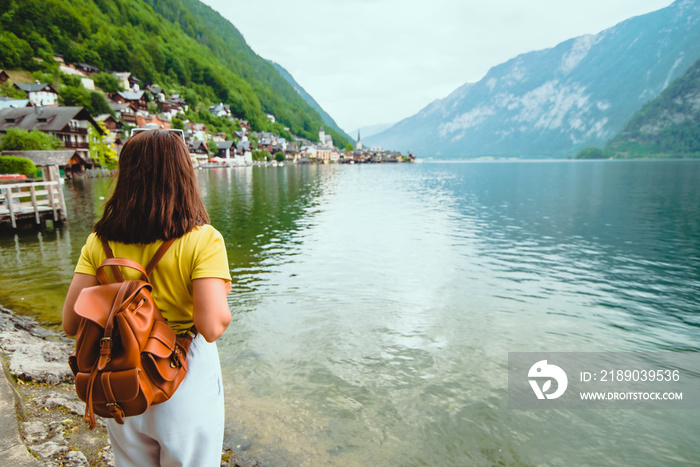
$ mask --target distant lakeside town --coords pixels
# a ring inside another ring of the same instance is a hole
[[[335,147],[331,136],[321,125],[317,142],[290,133],[289,127],[284,129],[291,139],[266,131],[252,131],[249,122],[234,116],[229,105],[220,103],[208,107],[208,113],[231,123],[232,131],[211,131],[205,122],[195,122],[185,117],[190,105],[184,97],[178,94],[167,94],[157,84],[145,84],[130,72],[108,72],[119,85],[114,92],[101,92],[109,110],[96,115],[84,106],[62,105],[54,85],[36,80],[29,82],[27,73],[0,70],[0,84],[3,90],[12,90],[11,95],[0,95],[0,137],[10,131],[38,131],[51,136],[58,142],[58,147],[43,151],[3,150],[2,155],[28,158],[38,167],[49,164],[58,165],[62,174],[67,177],[78,177],[99,169],[111,169],[115,167],[120,151],[133,128],[164,129],[179,129],[183,132],[194,166],[202,168],[232,166],[303,164],[382,163],[413,162],[416,157],[376,147],[363,147],[359,132],[354,145],[348,144],[343,150]],[[83,63],[65,63],[60,55],[53,58],[58,63],[61,80],[73,80],[81,88],[93,94],[98,94],[95,82],[91,77],[95,74],[106,75],[96,67]],[[275,123],[275,115],[267,114],[268,121]]]

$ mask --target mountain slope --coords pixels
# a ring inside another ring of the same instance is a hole
[[[700,156],[700,59],[680,77],[675,80],[656,98],[646,104],[638,111],[617,136],[608,142],[606,149],[622,157],[628,157],[663,154],[674,155],[693,155]]]
[[[282,77],[286,80],[305,102],[318,112],[326,126],[325,129],[331,128],[345,137],[348,141],[352,141],[353,138],[340,128],[330,115],[328,115],[316,101],[306,92],[304,88],[299,85],[288,71],[280,65],[274,62],[270,61],[269,62]]]
[[[423,156],[453,157],[496,156],[539,156],[560,157],[569,155],[586,146],[600,145],[619,132],[632,115],[648,100],[657,96],[672,80],[680,75],[700,57],[700,0],[679,0],[667,8],[627,20],[596,35],[582,36],[562,43],[553,48],[524,54],[491,69],[480,82],[461,86],[445,99],[435,101],[415,115],[400,122],[388,130],[367,139],[367,144],[376,144],[392,149],[409,150]]]
[[[22,66],[28,69],[54,72],[52,54],[61,54],[69,63],[83,62],[114,71],[130,71],[143,81],[155,83],[185,95],[190,100],[208,103],[227,102],[237,117],[247,119],[255,129],[281,131],[283,126],[289,126],[292,132],[313,140],[318,138],[318,129],[322,122],[321,116],[299,96],[268,62],[253,52],[235,27],[211,8],[195,0],[0,0],[0,44],[4,50],[0,52],[0,67],[18,67],[18,56],[22,58]],[[266,112],[275,115],[279,125],[270,125],[265,116]],[[342,143],[346,138],[330,130],[334,140]],[[15,49],[14,55],[6,50],[8,45]],[[33,61],[32,56],[40,58],[43,62]]]

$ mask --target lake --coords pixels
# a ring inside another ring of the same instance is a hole
[[[227,411],[227,443],[273,466],[564,465],[675,465],[700,463],[700,419],[693,410],[514,410],[508,408],[508,352],[598,352],[629,351],[694,353],[700,351],[700,160],[434,163],[226,168],[197,171],[213,224],[225,237],[233,277],[232,324],[218,342],[224,371]],[[109,193],[109,178],[65,182],[69,224],[50,232],[25,232],[0,236],[0,304],[55,325],[80,249]]]

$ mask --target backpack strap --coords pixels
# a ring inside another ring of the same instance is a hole
[[[147,276],[150,276],[155,269],[158,263],[162,258],[171,245],[174,243],[175,239],[171,239],[164,242],[163,243],[156,252],[148,264],[145,269]]]
[[[96,276],[100,284],[107,284],[112,283],[106,273],[104,269],[119,267],[127,267],[135,270],[141,273],[140,281],[149,282],[148,277],[143,267],[138,262],[125,258],[114,257],[112,258],[106,258],[96,270]],[[124,282],[124,280],[120,281],[116,281],[115,283]]]
[[[104,266],[109,266],[112,270],[115,278],[117,282],[123,282],[124,278],[119,267],[120,266],[130,267],[139,270],[142,274],[145,281],[149,281],[149,277],[156,267],[158,263],[176,239],[171,239],[164,242],[158,249],[144,270],[139,264],[125,258],[115,258],[113,252],[106,239],[102,238],[101,242],[107,258],[98,269],[100,269]],[[100,283],[109,283],[103,280],[106,276],[100,279]],[[98,270],[98,277],[100,276]]]
[[[113,252],[106,239],[101,238],[101,242],[107,258],[109,259],[114,258]],[[111,267],[114,276],[117,282],[123,282],[124,280],[123,276],[119,267],[115,265]]]

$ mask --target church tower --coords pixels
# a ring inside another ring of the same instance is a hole
[[[363,148],[360,135],[360,131],[358,129],[358,133],[356,145],[356,150],[360,150]]]
[[[325,145],[325,131],[322,125],[319,130],[319,141],[321,145]]]

